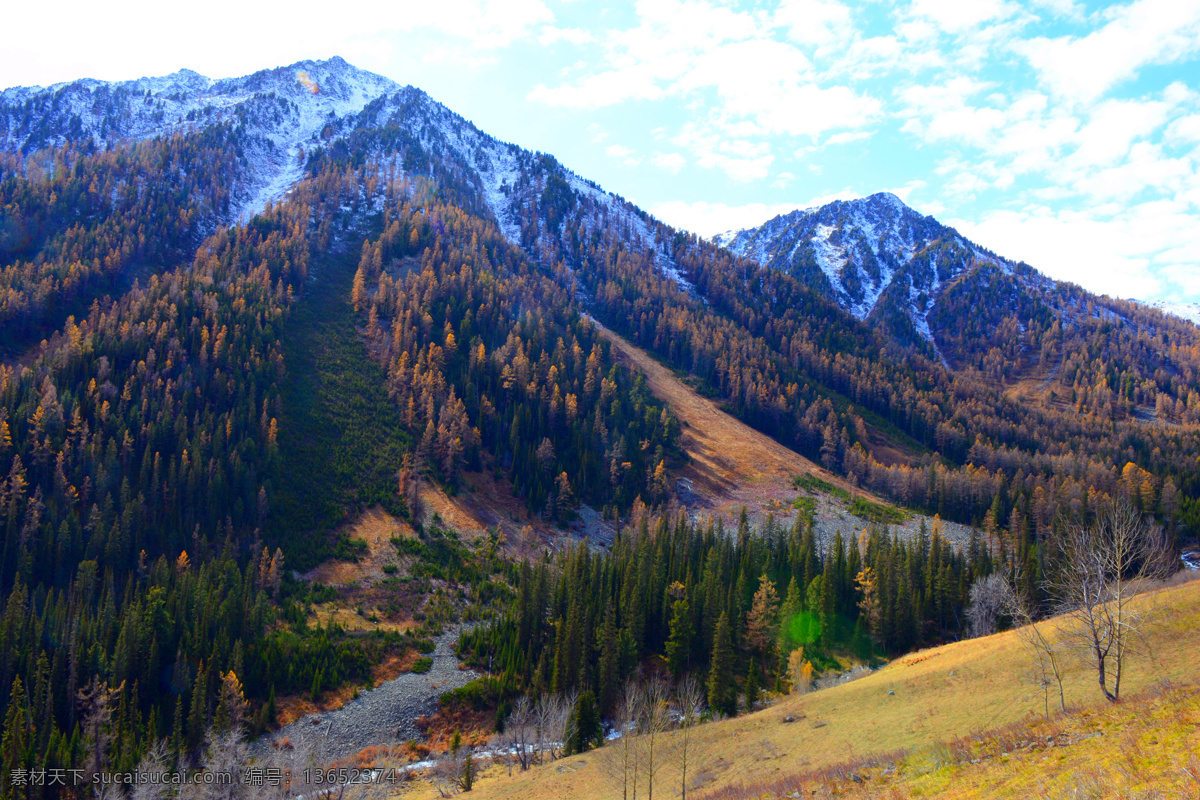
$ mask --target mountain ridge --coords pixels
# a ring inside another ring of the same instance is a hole
[[[838,200],[781,214],[757,226],[726,231],[712,237],[713,242],[763,265],[793,274],[861,320],[869,320],[889,298],[893,309],[902,311],[921,338],[937,349],[937,342],[928,322],[943,286],[979,267],[996,269],[1009,278],[1019,273],[1030,291],[1044,291],[1062,283],[1021,261],[1006,258],[968,239],[955,229],[910,207],[894,194],[886,191],[847,200]],[[1200,324],[1200,303],[1134,300],[1143,305]],[[931,247],[947,252],[929,257]],[[908,287],[895,286],[908,278]]]

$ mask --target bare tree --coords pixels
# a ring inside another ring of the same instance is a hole
[[[532,704],[527,696],[522,696],[516,702],[505,724],[504,732],[497,737],[497,744],[508,754],[510,766],[514,764],[522,771],[528,770],[532,762],[535,733],[534,712]]]
[[[124,688],[124,682],[115,688],[110,688],[106,682],[102,682],[94,675],[88,685],[78,693],[77,700],[82,713],[82,728],[84,736],[86,757],[82,768],[90,781],[107,769],[109,762],[109,751],[113,743],[114,735],[112,718],[114,706]]]
[[[189,784],[185,784],[179,796],[185,800],[237,800],[249,796],[248,789],[242,782],[242,768],[248,756],[243,730],[239,727],[233,727],[222,731],[211,725],[206,733],[203,762],[200,767],[201,772],[216,777],[214,781]]]
[[[1034,682],[1043,690],[1045,714],[1049,719],[1049,693],[1052,686],[1057,686],[1060,711],[1065,711],[1065,696],[1063,686],[1067,663],[1064,642],[1050,639],[1045,624],[1038,621],[1035,607],[1020,589],[1024,585],[1022,565],[1018,562],[1008,569],[1008,579],[1009,588],[1006,598],[1005,612],[1012,618],[1017,637],[1029,647],[1034,656],[1034,664],[1030,673]]]
[[[693,675],[688,675],[679,684],[676,690],[675,699],[676,708],[679,716],[679,729],[675,736],[674,745],[674,758],[680,772],[680,784],[681,800],[687,800],[688,769],[694,762],[696,757],[693,739],[693,728],[700,722],[707,693],[705,687]]]
[[[636,741],[640,754],[639,760],[646,780],[648,800],[653,800],[654,780],[664,761],[662,755],[663,735],[670,725],[670,690],[666,682],[660,679],[654,679],[642,685],[642,700],[638,722],[638,734]]]
[[[308,769],[315,769],[319,764],[316,754],[306,738],[294,745],[290,739],[278,737],[272,741],[271,749],[260,758],[256,765],[280,778],[264,782],[264,786],[256,788],[256,797],[260,800],[287,800],[311,793],[310,788],[302,784],[302,777]]]
[[[574,692],[566,695],[559,694],[540,697],[534,707],[535,735],[537,758],[540,764],[543,754],[548,754],[551,760],[558,758],[569,733],[568,726],[571,721],[571,711],[575,705],[576,698]]]
[[[614,743],[606,747],[602,767],[613,782],[621,785],[621,800],[631,800],[637,796],[639,756],[639,749],[636,740],[637,736],[638,720],[642,715],[641,708],[644,701],[640,683],[635,676],[627,681],[617,704],[613,721],[618,737]]]
[[[431,773],[431,779],[440,796],[446,797],[459,792],[468,792],[472,790],[476,774],[476,767],[474,760],[473,748],[468,745],[464,745],[441,754],[436,758]]]
[[[1052,572],[1049,587],[1057,611],[1066,615],[1073,623],[1068,630],[1077,650],[1089,666],[1096,670],[1098,684],[1105,697],[1112,702],[1119,700],[1121,683],[1126,660],[1148,618],[1143,606],[1130,602],[1134,595],[1143,590],[1154,580],[1166,577],[1171,571],[1170,551],[1162,529],[1145,519],[1127,500],[1115,500],[1103,505],[1090,526],[1075,522],[1066,524],[1058,539],[1057,568]]]
[[[440,797],[448,797],[456,793],[460,790],[459,782],[462,766],[457,752],[448,751],[438,755],[435,759],[429,774],[430,780]]]
[[[160,739],[147,751],[139,762],[136,772],[139,777],[137,782],[131,788],[129,794],[130,800],[164,800],[172,794],[173,785],[179,782],[172,780],[167,744]]]
[[[994,573],[974,580],[969,592],[970,604],[966,612],[969,634],[972,638],[990,635],[996,633],[1000,616],[1004,613],[1009,603],[1010,587],[1004,576]]]

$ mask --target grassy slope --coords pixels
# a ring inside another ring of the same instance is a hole
[[[944,646],[909,655],[858,681],[805,696],[786,698],[769,709],[698,728],[697,781],[689,791],[699,797],[742,785],[766,787],[780,778],[874,755],[910,750],[915,760],[936,744],[1038,717],[1043,709],[1042,692],[1025,678],[1031,664],[1027,648],[1013,632]],[[1160,612],[1150,638],[1152,654],[1132,658],[1123,691],[1130,696],[1163,680],[1194,681],[1196,656],[1200,651],[1200,580],[1141,597]],[[485,779],[475,789],[480,798],[600,798],[620,795],[620,789],[606,775],[602,763],[610,754],[603,750],[540,767],[528,773]],[[934,770],[929,781],[943,785],[902,784],[895,797],[954,789],[950,796],[991,796],[995,794],[1026,795],[1042,773],[1040,765],[1032,762],[1011,775],[996,774],[988,788],[971,791],[968,781],[948,782]],[[1077,669],[1067,678],[1067,705],[1084,709],[1083,715],[1112,713],[1103,704],[1092,673]],[[660,771],[662,797],[678,797],[678,776],[673,764]],[[1147,727],[1146,741],[1159,735],[1154,725]],[[789,714],[798,720],[788,725],[780,721]],[[1000,762],[977,769],[1004,769]],[[1189,728],[1194,746],[1195,723]]]
[[[284,390],[280,445],[286,466],[272,516],[274,532],[281,540],[293,542],[294,557],[289,553],[289,566],[310,567],[332,552],[328,533],[346,519],[347,512],[380,504],[395,514],[401,511],[396,495],[396,476],[409,443],[394,403],[387,397],[385,372],[371,358],[356,331],[349,296],[356,264],[352,258],[326,257],[310,267],[310,281],[287,323],[285,356],[288,381]]]
[[[870,493],[855,489],[839,477],[719,409],[713,401],[703,397],[648,353],[606,328],[599,327],[601,334],[610,341],[622,360],[644,373],[653,396],[667,403],[685,425],[683,435],[683,446],[691,461],[679,474],[693,482],[698,492],[714,499],[722,506],[734,508],[741,503],[751,506],[776,493],[792,498],[796,494],[791,485],[791,476],[812,474],[834,485],[870,497]]]

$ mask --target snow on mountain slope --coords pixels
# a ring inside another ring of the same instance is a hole
[[[244,220],[273,200],[282,197],[301,176],[303,152],[331,120],[360,112],[371,100],[401,88],[389,79],[353,67],[338,57],[324,61],[307,61],[242,77],[215,81],[186,69],[167,76],[111,83],[87,79],[48,87],[17,87],[0,92],[0,146],[9,151],[29,153],[40,148],[89,143],[102,147],[199,129],[221,121],[243,126],[249,174],[243,176],[238,217]]]
[[[1158,309],[1163,312],[1200,325],[1200,302],[1154,301],[1141,301],[1145,305]]]
[[[1011,275],[1014,264],[975,245],[931,217],[920,215],[891,193],[883,192],[852,201],[840,201],[779,216],[758,227],[719,235],[714,240],[737,254],[792,274],[829,297],[860,320],[899,308],[909,321],[915,334],[936,348],[928,316],[943,286],[973,267],[984,265]],[[880,300],[887,295],[891,307],[885,309]]]
[[[0,149],[24,154],[65,145],[106,148],[125,142],[198,131],[215,124],[230,124],[245,164],[232,181],[233,211],[225,222],[244,221],[287,193],[302,177],[313,153],[348,152],[410,176],[436,181],[440,196],[480,215],[493,217],[508,240],[534,255],[561,230],[563,219],[576,219],[588,233],[616,235],[636,252],[652,252],[662,274],[688,293],[695,290],[656,239],[656,227],[639,209],[562,166],[551,157],[496,140],[418,89],[357,68],[336,57],[325,61],[306,61],[237,78],[214,80],[185,69],[168,76],[113,83],[87,79],[46,87],[16,87],[0,93]]]
[[[431,179],[439,185],[439,195],[483,216],[493,216],[506,239],[536,256],[560,234],[564,221],[571,218],[580,234],[616,235],[635,252],[654,252],[654,260],[663,276],[673,281],[685,292],[694,293],[694,288],[664,250],[648,217],[633,205],[564,167],[553,157],[495,139],[416,88],[409,87],[369,103],[360,114],[338,121],[327,141],[331,152],[345,143],[345,149],[378,164],[395,166],[407,174]]]

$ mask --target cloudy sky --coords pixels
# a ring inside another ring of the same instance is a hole
[[[647,208],[665,221],[706,235],[758,223],[785,210],[887,190],[1003,255],[1022,259],[1058,278],[1121,297],[1200,301],[1200,0],[1142,0],[1109,4],[1056,0],[976,0],[719,2],[715,0],[643,0],[625,5],[551,0],[296,3],[266,7],[222,0],[203,4],[58,2],[52,19],[30,2],[6,11],[6,29],[25,33],[9,39],[0,55],[0,86],[49,84],[84,76],[111,80],[169,73],[183,66],[219,78],[331,54],[422,89],[495,136],[556,155],[566,166]]]

